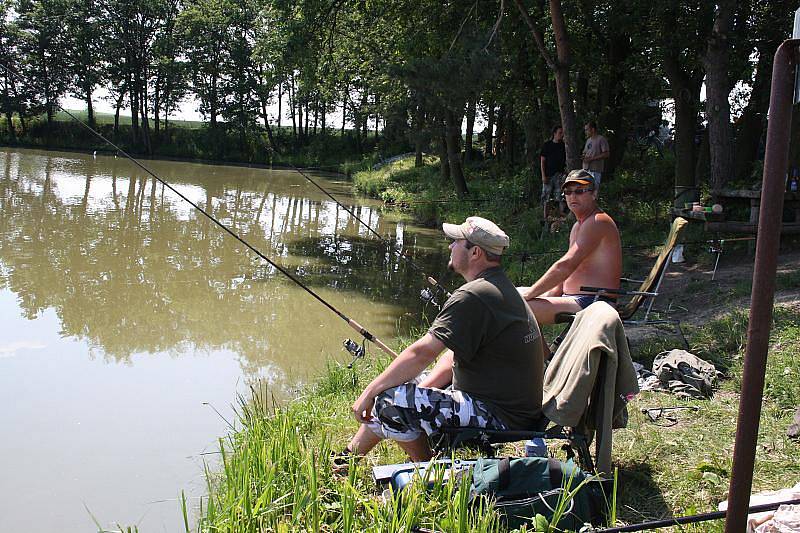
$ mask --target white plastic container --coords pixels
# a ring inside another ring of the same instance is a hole
[[[548,455],[547,446],[545,440],[541,438],[535,438],[525,442],[525,455],[528,457],[547,457]]]

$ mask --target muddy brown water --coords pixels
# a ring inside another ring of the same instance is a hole
[[[350,361],[340,343],[354,334],[341,319],[124,158],[17,149],[0,149],[0,499],[0,531],[97,531],[94,518],[104,527],[137,525],[141,531],[182,531],[179,496],[184,489],[194,505],[204,488],[203,460],[213,460],[218,438],[226,432],[236,395],[254,383],[268,383],[272,393],[285,400],[323,369],[327,360]],[[185,195],[309,285],[319,295],[386,341],[436,313],[420,301],[421,275],[296,172],[149,160],[146,164]],[[320,184],[353,209],[380,234],[397,240],[430,275],[444,276],[447,242],[438,232],[413,226],[399,215],[382,212],[377,204],[352,198],[347,183],[315,173]]]

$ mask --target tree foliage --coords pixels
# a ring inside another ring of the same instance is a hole
[[[748,177],[763,134],[772,54],[788,33],[795,2],[724,1],[666,0],[660,2],[597,0],[481,0],[445,3],[423,0],[1,0],[0,60],[26,79],[1,74],[2,112],[13,136],[12,114],[19,117],[22,128],[30,115],[45,113],[50,121],[59,99],[68,94],[84,99],[92,121],[91,97],[101,86],[119,109],[130,110],[132,143],[143,152],[171,137],[163,130],[186,96],[194,99],[208,124],[209,143],[222,154],[227,148],[214,137],[223,129],[237,136],[240,154],[255,149],[265,135],[273,148],[291,149],[324,141],[336,132],[350,137],[362,152],[371,136],[378,139],[381,154],[412,149],[439,153],[442,173],[461,195],[469,194],[462,160],[481,156],[472,147],[476,118],[488,126],[477,135],[484,141],[484,155],[509,165],[532,164],[555,122],[565,126],[571,164],[578,164],[583,140],[579,126],[594,119],[611,142],[610,172],[623,161],[630,141],[664,126],[666,107],[675,122],[675,189],[692,195],[704,179],[719,188],[732,176]],[[734,86],[751,95],[737,127],[728,102]],[[462,133],[466,121],[469,132],[465,155]],[[704,83],[709,101],[700,101]],[[698,133],[707,121],[709,134]],[[290,133],[275,127],[289,125]]]

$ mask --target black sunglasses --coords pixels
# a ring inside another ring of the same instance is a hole
[[[573,195],[581,195],[588,192],[592,192],[595,188],[577,188],[575,189],[562,191],[565,196]]]

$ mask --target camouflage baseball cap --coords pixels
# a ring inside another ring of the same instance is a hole
[[[445,234],[452,239],[465,239],[474,244],[480,247],[486,251],[496,255],[502,255],[504,251],[509,245],[509,238],[496,224],[489,220],[476,216],[466,218],[466,221],[460,225],[454,224],[444,223],[442,227]]]

